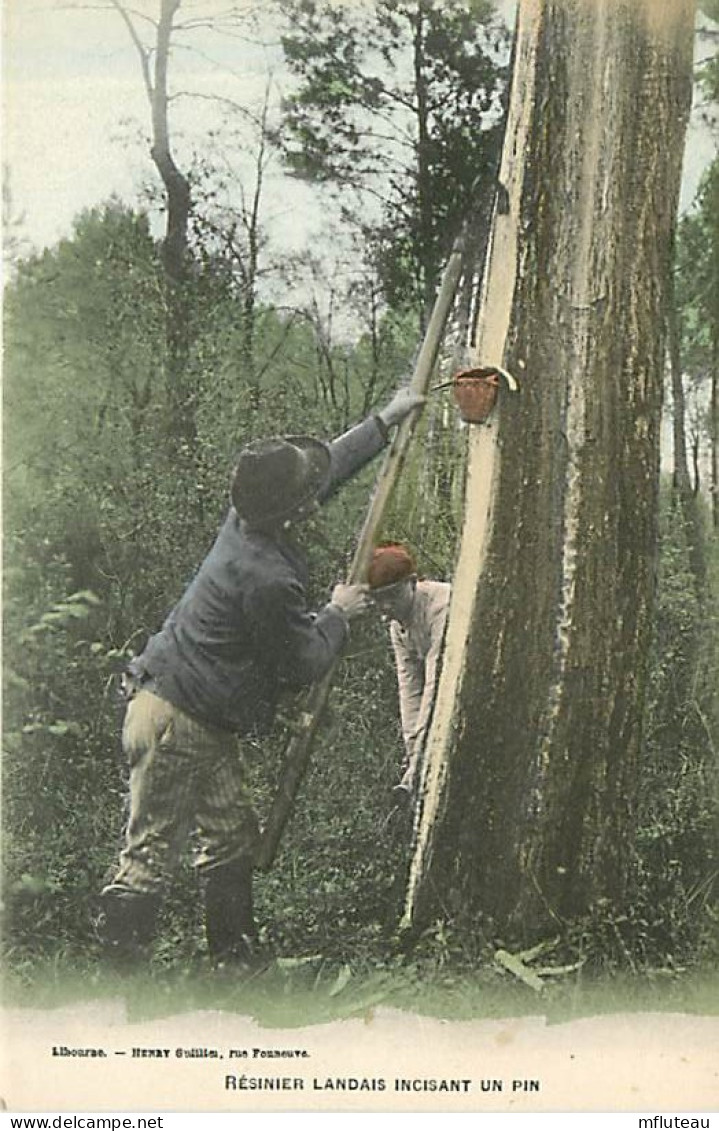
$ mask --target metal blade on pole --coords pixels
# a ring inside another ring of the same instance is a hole
[[[335,673],[339,663],[339,658],[322,679],[311,690],[298,723],[285,751],[285,760],[277,793],[263,830],[256,862],[258,868],[268,870],[272,865],[298,790],[308,766],[312,743],[326,705]],[[419,414],[414,411],[399,427],[381,468],[348,575],[348,583],[355,584],[365,580],[375,542],[396,482],[403,467]],[[427,393],[448,317],[463,268],[464,236],[456,239],[447,263],[417,359],[409,388],[422,395]]]

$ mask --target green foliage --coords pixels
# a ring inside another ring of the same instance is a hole
[[[407,462],[384,524],[383,538],[405,542],[412,548],[420,575],[448,581],[452,578],[460,535],[463,510],[464,481],[467,429],[459,424],[456,409],[445,392],[440,398],[431,398],[418,427],[416,439],[408,455]]]
[[[96,847],[115,835],[115,807],[122,807],[123,789],[116,732],[117,712],[109,689],[118,658],[97,635],[102,632],[105,612],[96,594],[86,591],[61,597],[43,611],[28,615],[28,604],[21,610],[9,602],[10,618],[5,622],[4,717],[3,863],[5,876],[6,912],[12,925],[5,938],[26,941],[36,953],[87,944],[91,917],[78,916],[77,907],[89,907],[101,881],[103,864]],[[58,590],[68,572],[59,568],[54,571]],[[13,589],[20,584],[16,577],[9,582]]]
[[[683,361],[690,372],[700,378],[706,376],[715,362],[716,344],[719,339],[719,158],[709,168],[703,178],[693,209],[681,219],[678,232],[676,273],[678,303],[682,329]]]
[[[375,338],[327,350],[308,321],[259,306],[254,325],[259,403],[253,403],[243,364],[242,296],[230,272],[218,271],[216,255],[199,257],[186,297],[191,320],[186,375],[191,386],[195,445],[184,455],[167,432],[166,340],[159,261],[145,218],[113,203],[80,217],[72,238],[20,265],[6,292],[6,405],[4,694],[4,864],[8,911],[7,944],[15,955],[92,949],[92,912],[105,875],[116,859],[127,779],[119,745],[120,708],[115,676],[173,604],[206,551],[226,510],[229,470],[236,451],[252,436],[301,431],[325,436],[360,418],[405,372],[413,346],[401,318],[378,324]],[[345,572],[375,473],[370,468],[304,533],[314,573],[314,599],[323,602],[332,583]],[[185,865],[168,902],[157,960],[201,949],[194,881]],[[304,928],[311,938],[325,914],[309,909],[309,886],[295,908],[295,886],[285,876],[280,895],[273,876],[264,899],[268,919],[283,918],[293,946]],[[358,837],[367,847],[361,908],[369,909],[381,867],[367,849],[385,809],[373,793],[372,833],[368,834],[368,806],[360,809]],[[400,754],[387,642],[382,633],[385,709],[392,782]],[[258,794],[266,799],[277,769],[279,738],[258,756]],[[333,821],[330,837],[337,860],[351,822]],[[339,863],[326,899],[345,899]],[[356,711],[357,699],[338,692],[338,716]],[[344,778],[357,771],[347,746]],[[323,861],[308,864],[316,888]],[[340,813],[339,794],[329,791]],[[359,741],[369,748],[366,728]]]
[[[259,903],[283,954],[318,953],[352,962],[387,953],[402,902],[410,830],[399,814],[393,814],[391,788],[398,776],[401,755],[394,672],[385,629],[369,623],[353,634],[351,647],[342,668],[303,789],[275,868],[258,882]],[[269,802],[280,763],[278,750],[260,767],[269,785],[265,794]]]
[[[699,85],[704,89],[709,100],[715,104],[719,101],[719,53],[715,50],[699,65],[698,72]],[[719,24],[719,3],[715,0],[699,0],[698,11],[715,25]],[[710,37],[715,41],[716,33],[716,27],[706,29],[706,20],[698,20],[700,44],[706,38]]]
[[[351,192],[359,193],[362,233],[381,276],[388,303],[424,308],[436,284],[439,267],[464,219],[475,212],[482,198],[492,194],[503,127],[500,107],[506,84],[507,34],[486,0],[409,0],[382,0],[370,6],[342,6],[311,0],[278,0],[288,28],[282,40],[287,63],[299,81],[298,91],[285,100],[284,140],[288,167],[295,175],[339,187],[344,217],[353,215]],[[379,212],[377,223],[367,221],[369,207]]]
[[[717,740],[719,733],[719,702],[717,695],[719,664],[719,560],[715,541],[709,592],[699,596],[690,567],[686,525],[681,512],[668,494],[664,501],[659,585],[646,738],[641,773],[637,840],[638,862],[636,907],[623,928],[630,934],[626,944],[636,956],[650,955],[653,962],[685,959],[713,934],[719,890]]]

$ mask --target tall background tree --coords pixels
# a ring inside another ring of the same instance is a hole
[[[287,25],[282,41],[286,60],[299,88],[285,99],[283,133],[288,167],[293,174],[337,189],[344,216],[358,226],[379,269],[386,299],[392,306],[409,305],[425,317],[431,305],[441,266],[467,215],[479,215],[475,231],[486,222],[494,193],[503,124],[502,101],[506,85],[507,31],[487,0],[379,0],[374,4],[335,5],[314,0],[280,0],[279,7]]]
[[[349,253],[374,282],[375,327],[391,314],[413,319],[418,338],[432,305],[440,271],[459,232],[466,225],[465,271],[448,340],[441,357],[443,367],[458,369],[464,363],[468,329],[476,313],[477,290],[497,188],[497,170],[505,119],[509,47],[508,30],[488,0],[385,0],[345,5],[303,0],[280,0],[283,51],[296,88],[284,98],[281,140],[289,173],[314,183],[336,198],[345,229],[354,234]],[[386,524],[386,535],[422,545],[422,568],[443,577],[449,574],[461,510],[465,436],[458,432],[445,398],[432,397],[421,425],[419,441],[411,453]]]
[[[138,53],[142,75],[151,113],[152,134],[151,155],[164,186],[166,201],[166,223],[162,249],[162,261],[165,269],[168,409],[168,434],[176,448],[176,459],[194,443],[195,433],[190,390],[186,387],[189,324],[187,299],[188,251],[188,235],[191,204],[191,191],[188,179],[177,165],[171,144],[168,79],[174,22],[183,0],[161,0],[157,20],[137,16],[129,6],[117,0],[111,0],[112,5],[124,21]],[[140,19],[146,20],[154,27],[154,44],[146,45],[136,26]]]

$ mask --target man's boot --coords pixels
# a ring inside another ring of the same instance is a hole
[[[142,894],[110,889],[102,893],[100,913],[96,922],[97,933],[107,957],[119,965],[130,965],[134,959],[145,958],[154,936],[158,907],[158,897],[152,894]]]
[[[206,935],[211,961],[216,968],[235,967],[252,968],[261,964],[259,958],[258,931],[254,920],[252,887],[253,879],[253,867],[248,861],[240,859],[212,869],[204,877],[203,890]]]

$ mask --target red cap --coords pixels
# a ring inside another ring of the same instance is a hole
[[[368,580],[370,588],[375,589],[394,584],[409,577],[415,573],[415,565],[411,555],[404,545],[393,543],[389,543],[378,547],[374,550],[372,560],[368,572]]]

